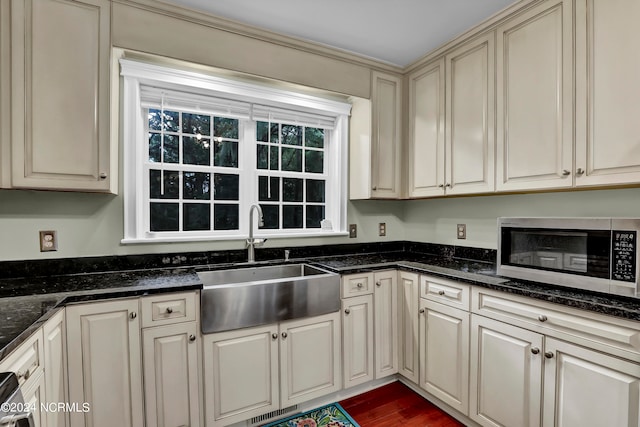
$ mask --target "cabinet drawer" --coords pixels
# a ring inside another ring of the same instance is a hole
[[[141,298],[142,327],[156,326],[196,320],[197,296],[197,292],[190,292],[186,293],[163,294]]]
[[[559,305],[482,289],[474,289],[472,295],[472,309],[474,313],[516,325],[555,337],[585,345],[591,348],[598,348],[604,351],[612,351],[606,347],[613,347],[640,355],[640,322],[635,322]]]
[[[342,277],[342,297],[344,298],[361,295],[369,294],[373,293],[373,273],[366,273],[360,274],[347,275]]]
[[[43,362],[44,358],[43,351],[43,334],[41,328],[33,334],[19,347],[0,363],[0,372],[13,372],[17,375],[20,387],[22,387],[27,383],[31,384],[30,378],[34,380],[43,372]]]
[[[422,275],[420,279],[421,283],[421,289],[420,291],[421,297],[447,305],[469,311],[470,305],[470,285],[454,281]]]

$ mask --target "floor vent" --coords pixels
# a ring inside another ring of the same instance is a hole
[[[292,413],[298,410],[298,405],[294,405],[289,407],[275,411],[255,417],[251,418],[249,425],[251,427],[259,425],[271,420],[278,418],[286,414]]]

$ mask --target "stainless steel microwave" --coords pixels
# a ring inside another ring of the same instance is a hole
[[[639,269],[637,240],[640,228],[640,219],[614,218],[498,218],[498,238],[497,273],[502,276],[640,298],[640,289],[638,285]]]

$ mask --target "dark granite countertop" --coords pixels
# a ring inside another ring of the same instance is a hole
[[[173,292],[202,289],[202,284],[196,273],[201,270],[248,266],[247,264],[229,263],[95,273],[0,279],[0,361],[55,313],[58,308],[70,303],[112,298],[141,296],[157,293]],[[430,274],[492,289],[636,321],[640,321],[640,299],[617,297],[604,294],[536,283],[513,280],[496,276],[494,263],[453,257],[448,254],[433,255],[401,250],[378,253],[363,253],[352,255],[321,256],[292,259],[288,262],[307,262],[336,273],[346,274],[394,268],[419,273]],[[259,261],[256,266],[282,263],[282,261]]]

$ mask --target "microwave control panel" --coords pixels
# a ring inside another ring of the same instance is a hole
[[[613,230],[612,235],[612,267],[611,279],[626,282],[636,282],[637,231],[633,231]]]

